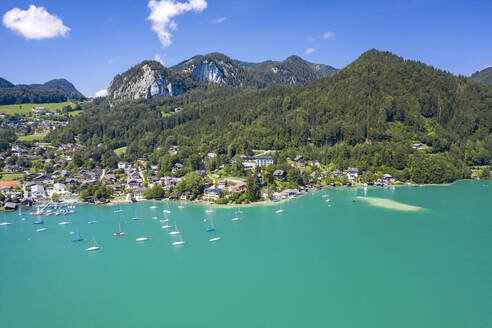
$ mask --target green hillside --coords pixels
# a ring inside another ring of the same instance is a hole
[[[166,168],[173,161],[182,161],[190,169],[200,167],[200,158],[209,151],[217,151],[220,161],[226,162],[238,154],[253,154],[252,149],[270,149],[279,151],[275,154],[277,163],[286,163],[286,158],[301,154],[310,159],[316,159],[334,168],[356,167],[367,172],[386,171],[403,181],[408,179],[420,183],[442,183],[469,176],[468,166],[490,164],[492,153],[492,90],[484,85],[444,72],[414,61],[405,60],[390,53],[370,50],[332,77],[325,77],[302,86],[277,86],[259,90],[216,88],[195,91],[177,97],[127,103],[111,107],[103,105],[81,114],[80,120],[72,121],[68,127],[47,137],[54,141],[73,141],[75,135],[88,146],[87,157],[94,151],[93,147],[104,140],[107,149],[99,149],[102,159],[115,156],[113,150],[127,145],[125,155],[129,160],[144,156]],[[184,111],[168,117],[163,117],[157,106],[185,107]],[[167,153],[167,147],[175,144],[180,146],[180,153],[171,159]],[[411,146],[414,142],[426,145],[426,150],[415,150]]]

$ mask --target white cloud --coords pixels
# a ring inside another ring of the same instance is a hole
[[[160,62],[163,66],[164,65],[164,61],[161,55],[160,54],[156,54],[154,57],[154,61]]]
[[[63,24],[62,20],[46,11],[45,7],[37,7],[34,5],[30,5],[28,10],[23,10],[18,8],[14,8],[5,13],[3,17],[3,24],[8,28],[22,35],[27,39],[38,39],[52,38],[58,36],[66,36],[70,29]]]
[[[108,60],[108,64],[112,64],[114,61],[114,59],[112,58]]]
[[[307,55],[312,54],[315,50],[315,48],[307,48],[305,51],[305,52]]]
[[[227,18],[228,17],[223,16],[225,17],[221,17],[216,19],[211,20],[210,22],[215,24],[219,24],[224,22]]]
[[[152,30],[156,32],[163,47],[168,47],[171,43],[171,31],[177,29],[177,24],[173,21],[173,17],[183,14],[189,11],[202,12],[207,6],[206,0],[190,0],[186,2],[178,2],[175,0],[149,0],[148,6],[152,13],[146,18],[152,22]]]
[[[95,97],[104,97],[108,95],[108,91],[105,89],[98,91],[95,93]]]
[[[330,31],[326,32],[321,36],[321,38],[326,39],[333,39],[335,36],[334,32]]]

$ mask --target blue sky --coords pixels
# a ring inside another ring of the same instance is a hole
[[[55,78],[68,78],[84,95],[91,96],[101,89],[106,89],[113,77],[143,60],[160,56],[166,66],[171,66],[194,55],[218,51],[236,59],[246,61],[281,60],[294,54],[313,62],[326,64],[341,68],[356,59],[363,52],[372,48],[389,51],[409,59],[414,59],[457,74],[467,75],[492,65],[492,1],[333,1],[243,0],[166,0],[169,7],[154,0],[156,6],[164,6],[155,11],[154,21],[147,19],[151,14],[148,0],[109,0],[89,1],[45,0],[16,1],[2,0],[0,4],[0,15],[3,19],[0,29],[0,76],[14,83],[40,83]],[[35,5],[38,15],[44,6],[49,21],[35,17],[29,21],[17,21],[31,5]],[[170,40],[160,40],[156,31],[152,30],[153,22],[161,36],[170,33]],[[174,30],[168,19],[176,23]],[[43,22],[51,26],[35,26]],[[22,11],[10,11],[16,7]]]

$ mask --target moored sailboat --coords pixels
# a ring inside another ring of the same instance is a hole
[[[98,245],[96,240],[93,234],[93,246],[90,247],[85,249],[87,251],[96,251],[102,249],[102,247]]]

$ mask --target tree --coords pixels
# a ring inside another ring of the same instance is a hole
[[[147,199],[160,199],[165,197],[165,192],[163,188],[159,185],[155,184],[152,188],[148,188],[143,191],[143,197]]]
[[[60,195],[55,192],[54,192],[51,197],[52,201],[57,202],[60,200]]]
[[[258,174],[253,170],[252,170],[248,173],[247,180],[246,198],[251,202],[252,202],[256,201],[260,199],[260,186]]]
[[[489,179],[490,179],[491,175],[490,169],[491,168],[488,167],[484,168],[480,171],[479,178],[484,180]]]

